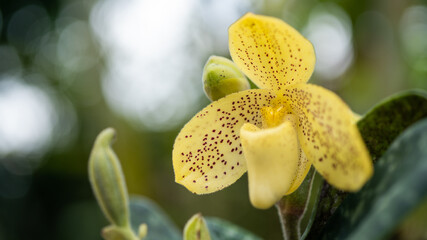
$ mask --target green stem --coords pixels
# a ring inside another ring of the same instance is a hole
[[[102,229],[101,236],[106,240],[141,240],[135,234],[132,230],[130,226],[122,227],[120,227],[115,225],[111,225]]]
[[[298,215],[301,213],[294,214],[290,214],[286,206],[286,205],[285,201],[280,200],[276,205],[278,211],[283,233],[283,236],[285,240],[289,240],[300,239],[300,218]]]
[[[290,195],[284,197],[276,203],[276,207],[278,211],[279,216],[282,227],[283,235],[285,240],[293,240],[300,239],[302,231],[306,228],[311,226],[302,226],[302,221],[304,217],[307,213],[311,213],[314,209],[307,209],[311,206],[316,206],[312,202],[317,200],[318,190],[318,182],[315,177],[316,173],[314,169],[311,169],[307,175],[307,176],[299,188],[295,192]]]

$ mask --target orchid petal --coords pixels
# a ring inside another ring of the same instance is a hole
[[[265,129],[261,129],[251,124],[244,124],[241,130],[241,138],[243,150],[246,160],[248,171],[249,188],[250,200],[253,206],[261,209],[265,209],[270,207],[289,191],[297,172],[299,154],[300,153],[296,130],[292,121],[284,121],[282,124],[276,127]]]
[[[373,166],[369,154],[357,128],[354,121],[354,116],[347,105],[336,95],[328,90],[318,86],[307,84],[298,84],[287,87],[280,95],[287,106],[298,118],[298,133],[302,149],[307,156],[312,162],[317,171],[332,185],[342,190],[349,191],[358,191],[373,173]]]
[[[312,165],[310,160],[307,157],[301,147],[300,149],[299,159],[298,163],[297,172],[292,184],[286,195],[292,194],[293,192],[297,190],[304,180],[310,169],[311,165]]]
[[[298,83],[304,83],[308,81],[314,69],[315,61],[315,56],[312,44],[297,31],[286,23],[279,19],[248,13],[229,27],[229,49],[233,60],[240,69],[259,87],[275,90],[279,90],[287,85]]]
[[[262,89],[255,90],[248,90],[228,95],[214,102],[202,110],[187,123],[176,138],[173,151],[173,164],[175,175],[175,181],[183,185],[192,192],[199,194],[204,194],[214,192],[223,189],[236,181],[242,174],[246,172],[246,165],[240,141],[240,128],[246,121],[257,126],[261,126],[261,116],[259,112],[261,108],[270,104],[271,100],[275,97],[270,91]]]

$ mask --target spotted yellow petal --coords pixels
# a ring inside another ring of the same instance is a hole
[[[371,159],[358,130],[355,124],[353,115],[346,104],[336,95],[328,90],[318,86],[307,84],[297,84],[284,89],[280,96],[283,96],[287,106],[298,117],[299,123],[298,133],[302,149],[311,161],[318,172],[332,185],[342,190],[349,191],[358,191],[373,173],[373,167]]]
[[[311,162],[306,156],[299,143],[298,149],[299,147],[299,155],[297,168],[297,172],[294,178],[291,186],[287,193],[284,195],[287,195],[292,194],[295,190],[299,189],[298,188],[304,180],[309,171],[311,166]],[[298,124],[298,120],[296,116],[291,114],[288,114],[284,116],[285,121],[291,121],[296,127]],[[286,111],[283,107],[284,106],[281,107],[282,111]],[[276,103],[277,105],[277,100]]]
[[[241,130],[241,138],[243,150],[246,159],[246,163],[248,170],[248,176],[250,200],[253,206],[262,209],[269,208],[284,196],[289,190],[297,173],[298,161],[300,151],[297,137],[297,133],[293,123],[289,121],[284,121],[281,125],[271,128],[261,129],[251,124],[244,124]]]
[[[233,60],[240,69],[260,88],[266,88],[274,90],[280,90],[284,86],[297,83],[304,83],[308,81],[314,69],[315,61],[315,56],[312,44],[293,28],[280,19],[252,14],[248,13],[229,27],[229,49]]]
[[[246,166],[240,140],[240,128],[246,122],[251,123],[257,126],[261,126],[261,120],[259,110],[263,107],[269,104],[274,97],[269,90],[261,89],[248,90],[228,95],[214,102],[202,110],[187,123],[176,138],[173,151],[173,164],[175,175],[175,181],[183,185],[192,192],[199,194],[211,193],[222,189],[235,182],[246,170]]]
[[[299,189],[298,188],[304,180],[309,171],[312,164],[306,156],[301,147],[300,149],[299,158],[296,176],[295,177],[290,188],[286,194],[284,195],[287,195],[292,194],[295,190]]]

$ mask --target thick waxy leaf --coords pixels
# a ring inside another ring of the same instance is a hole
[[[175,175],[175,181],[183,185],[192,192],[199,194],[204,194],[214,192],[222,189],[235,182],[242,174],[246,172],[246,165],[240,141],[240,129],[243,124],[247,122],[257,126],[261,126],[260,108],[269,105],[271,101],[274,97],[270,91],[262,89],[255,90],[248,90],[228,95],[212,103],[197,114],[187,123],[176,138],[173,151],[173,164]]]
[[[397,138],[386,152],[379,160],[375,168],[375,172],[373,177],[360,192],[348,196],[341,205],[325,227],[322,238],[325,239],[383,239],[402,221],[404,217],[427,197],[427,120],[423,120],[410,128]]]
[[[248,13],[229,27],[229,47],[232,58],[236,64],[258,87],[278,90],[287,85],[298,83],[304,83],[308,81],[313,71],[315,62],[315,56],[312,44],[293,28],[279,19],[270,17],[256,15]]]
[[[210,235],[212,240],[261,240],[261,238],[255,235],[244,229],[224,220],[212,217],[206,217],[205,219],[207,223],[209,229]]]
[[[157,240],[161,239],[176,240],[181,240],[182,236],[180,232],[176,226],[172,222],[159,206],[150,200],[144,197],[138,197],[134,196],[130,198],[130,204],[129,204],[131,215],[131,224],[134,232],[138,232],[139,226],[143,223],[147,224],[148,230],[147,235],[143,240]]]
[[[302,148],[307,157],[312,163],[318,172],[331,184],[340,189],[347,191],[355,191],[359,190],[372,174],[373,168],[372,163],[367,150],[356,126],[354,122],[354,117],[348,106],[335,94],[321,87],[309,84],[297,84],[285,87],[279,96],[283,97],[283,101],[286,107],[292,110],[292,113],[298,117],[298,133]]]
[[[372,157],[375,160],[384,153],[395,138],[408,127],[417,121],[427,116],[427,93],[420,90],[412,90],[410,91],[404,92],[391,97],[376,106],[371,110],[361,119],[359,121],[357,125]]]
[[[138,232],[139,226],[143,223],[147,224],[148,229],[147,234],[144,240],[157,240],[161,239],[174,240],[182,240],[182,236],[181,232],[157,204],[147,198],[139,196],[131,196],[130,199],[131,224],[134,231]],[[212,217],[205,217],[205,220],[208,227],[210,236],[212,240],[260,240],[262,239],[242,228],[227,221]]]

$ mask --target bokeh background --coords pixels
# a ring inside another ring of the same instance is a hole
[[[87,177],[87,161],[95,137],[105,127],[115,127],[118,137],[114,147],[122,163],[130,193],[144,195],[154,200],[167,212],[180,228],[196,211],[208,216],[221,217],[248,229],[266,239],[280,239],[281,231],[275,208],[264,211],[254,209],[249,203],[246,176],[230,187],[218,193],[202,196],[194,195],[174,182],[171,155],[174,139],[182,126],[197,112],[209,103],[202,90],[201,76],[204,63],[211,54],[229,57],[227,34],[228,26],[248,11],[282,18],[303,33],[314,45],[317,57],[316,71],[310,81],[335,91],[357,112],[362,114],[384,97],[405,89],[418,88],[427,90],[427,2],[412,0],[335,0],[179,0],[1,0],[0,5],[0,239],[99,239],[100,228],[107,224],[94,200]],[[406,239],[426,230],[425,223],[416,220],[424,216],[418,210],[416,215],[409,217],[395,233],[395,239]],[[422,212],[427,212],[425,205]]]

